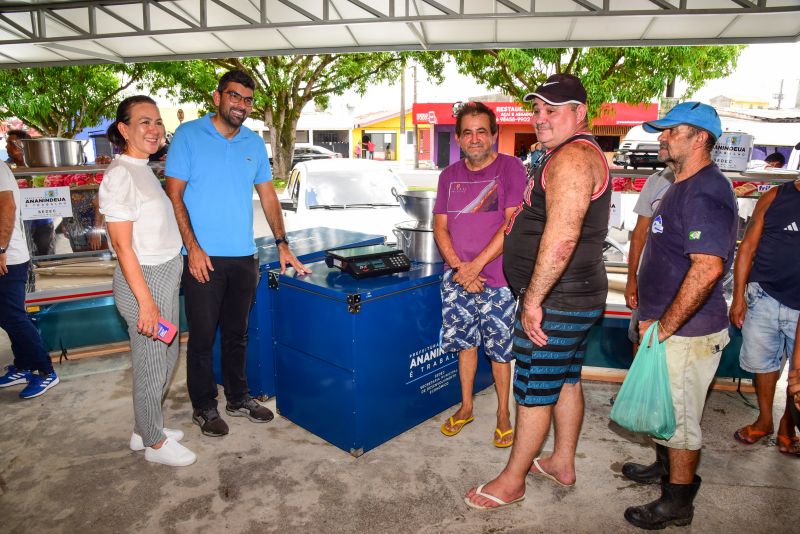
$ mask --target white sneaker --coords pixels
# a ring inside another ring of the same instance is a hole
[[[134,432],[131,437],[129,446],[132,451],[141,451],[145,449],[142,437],[138,434]],[[163,431],[167,438],[170,438],[176,441],[179,441],[183,439],[184,435],[183,431],[176,429],[164,428]]]
[[[197,455],[173,439],[167,438],[161,447],[158,450],[151,447],[145,447],[145,459],[148,461],[176,467],[181,466],[187,466],[193,464],[197,459]]]

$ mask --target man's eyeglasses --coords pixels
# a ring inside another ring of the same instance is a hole
[[[249,107],[253,105],[254,101],[254,97],[244,97],[236,91],[229,90],[224,92],[227,94],[230,100],[233,104],[237,104],[244,101],[245,105]]]

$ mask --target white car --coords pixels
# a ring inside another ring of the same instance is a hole
[[[295,144],[291,167],[293,168],[298,162],[320,159],[331,159],[342,158],[341,154],[324,147],[305,143]],[[271,166],[273,162],[273,155],[270,143],[265,143],[270,164]]]
[[[396,242],[392,231],[395,225],[412,219],[402,209],[392,192],[393,187],[399,194],[407,189],[399,177],[381,162],[357,159],[326,159],[298,163],[291,172],[285,191],[279,196],[287,231],[323,226],[386,236],[387,242]]]

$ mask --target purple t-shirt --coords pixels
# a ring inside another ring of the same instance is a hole
[[[463,159],[445,168],[439,176],[437,199],[433,209],[434,214],[447,214],[447,225],[455,251],[463,261],[471,261],[487,247],[493,237],[505,223],[505,210],[520,204],[526,183],[526,174],[521,161],[517,158],[499,153],[493,163],[478,171],[470,171]],[[503,273],[502,254],[485,266],[481,273],[486,279],[485,284],[491,287],[503,287],[508,285]]]
[[[738,210],[730,182],[719,170],[715,164],[710,164],[688,179],[674,184],[665,194],[652,219],[638,277],[639,303],[639,317],[642,321],[659,319],[674,300],[691,264],[689,254],[705,254],[721,257],[724,262],[724,272],[728,271],[733,261],[738,219]],[[727,310],[720,278],[704,305],[674,334],[689,337],[705,336],[725,329],[728,325]]]

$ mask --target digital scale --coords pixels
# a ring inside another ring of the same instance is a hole
[[[327,250],[325,260],[327,267],[336,267],[349,274],[356,279],[371,277],[400,272],[408,271],[411,265],[407,256],[400,250],[383,245],[370,245],[361,247]]]

